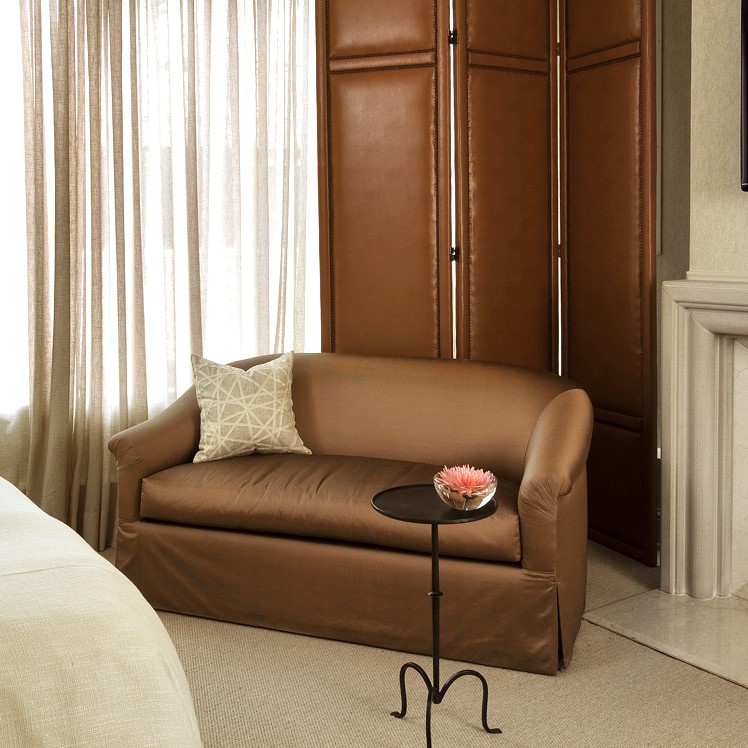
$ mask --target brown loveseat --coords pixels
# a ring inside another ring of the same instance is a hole
[[[395,485],[429,482],[441,466],[468,463],[492,470],[499,478],[499,511],[489,519],[468,525],[444,526],[440,532],[442,599],[441,651],[445,657],[548,674],[569,663],[584,606],[586,575],[586,460],[592,428],[592,411],[588,396],[569,381],[552,375],[498,364],[326,354],[296,354],[293,367],[293,401],[297,430],[312,455],[253,455],[195,464],[200,418],[194,387],[160,414],[113,437],[109,445],[118,460],[119,524],[116,564],[158,609],[413,652],[430,653],[430,528],[386,519],[369,505],[374,493]],[[274,357],[266,356],[233,364],[245,369]]]

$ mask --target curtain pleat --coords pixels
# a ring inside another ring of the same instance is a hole
[[[23,490],[47,512],[71,525],[98,549],[112,543],[116,519],[115,492],[116,472],[106,444],[111,435],[168,405],[191,383],[189,357],[192,352],[224,361],[289,348],[318,350],[319,342],[305,340],[306,255],[316,253],[305,233],[309,130],[308,100],[309,42],[308,0],[230,0],[224,4],[201,0],[19,0],[24,76],[29,335],[29,436],[22,458]]]
[[[305,3],[293,2],[291,6],[293,16],[290,25],[293,41],[290,47],[292,54],[290,68],[295,71],[306,67],[306,76],[295,75],[291,83],[292,96],[291,103],[291,124],[293,136],[290,148],[293,155],[293,225],[294,231],[293,254],[294,267],[293,280],[293,347],[297,349],[304,347],[306,308],[306,260],[307,240],[306,231],[307,213],[306,184],[305,180],[307,173],[307,149],[304,137],[309,107],[306,79],[309,74],[308,66],[309,54],[309,6]]]
[[[281,210],[284,216],[289,214],[289,190],[291,175],[291,124],[295,99],[295,90],[291,84],[295,70],[292,66],[295,41],[293,25],[290,23],[294,6],[292,2],[281,7],[279,22],[285,26],[288,42],[279,52],[283,61],[282,89],[288,105],[284,107],[282,120],[278,129],[281,135],[283,167],[281,171]],[[276,329],[274,345],[277,349],[285,337],[286,307],[286,279],[288,271],[289,237],[289,222],[283,222],[280,228],[280,265],[277,283]]]
[[[199,94],[196,88],[196,54],[195,5],[194,0],[180,0],[181,13],[183,60],[183,100],[184,112],[187,226],[186,233],[188,260],[188,273],[190,288],[190,339],[192,352],[202,356],[203,324],[203,310],[205,303],[204,287],[201,281],[200,222],[200,204],[198,196],[199,173],[197,135],[197,98]]]
[[[228,0],[226,5],[225,29],[222,35],[227,41],[227,46],[224,75],[226,83],[226,97],[224,135],[224,162],[220,171],[224,179],[223,198],[223,224],[222,231],[225,250],[224,266],[234,269],[229,275],[226,291],[230,300],[230,315],[239,322],[237,333],[240,339],[244,339],[244,309],[245,299],[242,292],[243,260],[242,244],[243,232],[241,207],[242,203],[241,165],[239,155],[241,150],[240,95],[242,80],[239,64],[239,34],[237,0]]]
[[[139,103],[141,91],[137,57],[137,41],[140,31],[140,21],[141,13],[139,0],[130,0],[128,21],[130,93],[130,123],[123,121],[123,129],[129,125],[131,143],[130,160],[131,182],[130,214],[131,232],[130,261],[132,269],[130,282],[126,289],[118,289],[118,298],[125,300],[131,335],[119,335],[127,341],[126,364],[131,377],[132,389],[128,392],[129,412],[120,414],[120,430],[127,424],[138,423],[148,418],[147,358],[145,336],[145,301],[141,189],[141,159]]]
[[[71,374],[73,378],[70,446],[72,475],[69,479],[69,521],[72,526],[81,528],[81,517],[85,504],[85,497],[81,497],[81,486],[86,485],[87,454],[86,449],[87,388],[86,375],[89,365],[87,344],[89,337],[88,305],[86,301],[90,274],[88,267],[90,253],[87,247],[88,223],[88,210],[94,206],[88,202],[89,174],[86,151],[89,140],[89,119],[86,104],[86,10],[85,5],[70,9],[68,35],[71,42],[69,49],[69,62],[72,79],[70,94],[72,105],[69,112],[70,132],[69,145],[71,184],[69,189],[71,258],[70,267],[71,289],[70,301],[71,315]],[[92,537],[90,526],[81,530],[86,537]]]
[[[51,311],[47,302],[50,277],[47,231],[48,225],[48,200],[45,184],[46,161],[44,103],[44,76],[43,71],[41,6],[31,0],[20,0],[20,14],[24,83],[24,131],[26,206],[26,228],[28,263],[27,269],[29,337],[29,437],[28,454],[19,451],[20,460],[26,457],[26,465],[22,465],[18,471],[21,487],[27,492],[36,490],[39,481],[30,484],[29,477],[33,475],[31,465],[39,462],[43,454],[50,400],[51,356],[47,345],[51,337]],[[64,520],[67,514],[58,509],[54,516]]]
[[[255,113],[254,182],[253,187],[255,196],[254,215],[254,227],[255,239],[259,247],[269,246],[271,241],[270,230],[270,207],[269,196],[274,186],[272,163],[269,163],[269,142],[268,131],[269,97],[268,84],[269,27],[268,10],[273,0],[254,0],[253,8],[254,44]],[[268,254],[258,253],[255,262],[255,300],[258,310],[268,309],[270,304],[270,266]],[[259,341],[270,341],[270,320],[268,314],[258,314],[256,320],[256,334]]]
[[[34,299],[34,311],[39,310],[45,317],[50,306],[52,313],[51,326],[44,325],[43,336],[36,337],[41,330],[34,328],[33,359],[33,383],[30,407],[32,418],[31,446],[27,480],[27,494],[56,518],[72,523],[71,506],[67,500],[69,489],[69,452],[67,435],[70,431],[71,382],[70,335],[71,313],[70,303],[70,205],[68,194],[70,181],[69,120],[69,75],[67,7],[63,2],[59,8],[51,6],[49,22],[52,96],[54,211],[53,250],[51,259],[48,246],[34,248],[33,265],[45,264],[43,274],[51,283],[29,289]],[[44,114],[44,100],[35,102]],[[34,31],[37,39],[41,33],[40,27]],[[47,300],[51,290],[52,304]],[[40,185],[44,184],[45,174]]]
[[[126,290],[127,286],[125,234],[125,181],[124,158],[124,136],[123,53],[122,0],[111,0],[109,8],[109,35],[108,40],[110,52],[111,90],[112,165],[113,169],[115,238],[116,286],[116,309],[117,329],[119,333],[116,337],[117,351],[119,394],[117,406],[117,427],[121,428],[126,424],[129,407],[128,397],[129,381],[127,346],[128,331]]]

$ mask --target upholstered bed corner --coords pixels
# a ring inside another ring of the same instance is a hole
[[[8,482],[0,478],[0,746],[68,746],[189,747],[201,745],[194,709],[185,674],[169,636],[158,617],[134,586],[72,530],[44,513]]]

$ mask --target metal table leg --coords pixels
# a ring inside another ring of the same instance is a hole
[[[400,669],[401,711],[392,711],[392,717],[403,718],[407,711],[407,701],[405,675],[408,669],[413,669],[422,677],[427,689],[426,726],[426,748],[432,747],[431,730],[431,705],[440,703],[453,683],[461,677],[470,675],[478,678],[482,684],[483,690],[481,719],[483,728],[488,733],[497,734],[502,732],[500,728],[490,728],[487,723],[488,685],[484,676],[475,670],[467,669],[457,672],[440,689],[440,598],[443,594],[439,588],[439,567],[438,524],[432,524],[432,589],[428,594],[432,599],[432,666],[433,680],[421,666],[412,662],[405,663]]]

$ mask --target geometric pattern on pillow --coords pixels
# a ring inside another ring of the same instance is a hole
[[[192,354],[192,364],[197,397],[200,408],[200,437],[199,450],[192,461],[199,462],[255,453],[312,453],[304,445],[296,429],[291,395],[293,352],[287,352],[274,360],[251,368],[247,371],[234,367],[216,363]]]

